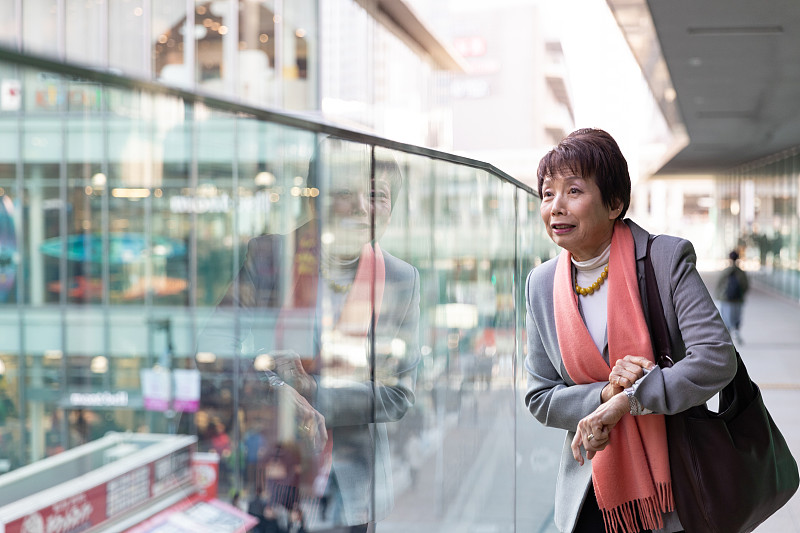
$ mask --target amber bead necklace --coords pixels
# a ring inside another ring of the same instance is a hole
[[[578,294],[585,296],[593,294],[604,283],[608,276],[608,265],[606,265],[600,275],[594,283],[588,287],[580,287],[576,282],[575,289]]]

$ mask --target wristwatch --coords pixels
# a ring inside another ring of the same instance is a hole
[[[631,387],[623,390],[628,398],[630,411],[630,414],[636,416],[640,415],[645,414],[645,410],[639,400],[635,396],[635,388]]]
[[[276,388],[285,386],[287,384],[285,382],[279,375],[272,371],[267,370],[262,372],[261,377],[261,381],[267,382],[270,387],[274,387]]]

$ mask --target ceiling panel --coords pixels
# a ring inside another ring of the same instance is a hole
[[[773,154],[800,144],[800,0],[647,0],[653,26],[677,96],[676,101],[690,142],[661,168],[658,174],[721,172],[733,166]],[[613,12],[621,13],[618,0],[609,0]]]

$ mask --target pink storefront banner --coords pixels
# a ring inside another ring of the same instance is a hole
[[[190,369],[180,369],[170,370],[162,368],[141,370],[141,379],[144,409],[151,411],[166,411],[171,408],[179,412],[196,412],[199,408],[201,376],[198,370]]]
[[[157,368],[159,369],[142,369],[140,373],[144,406],[146,410],[153,411],[166,411],[170,408],[171,390],[171,375],[169,371],[165,369]]]
[[[173,409],[179,412],[196,412],[199,408],[201,376],[199,370],[187,369],[177,369],[172,371],[174,388]]]

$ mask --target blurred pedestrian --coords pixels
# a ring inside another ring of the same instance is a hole
[[[290,510],[288,529],[287,528],[288,533],[308,533],[305,525],[305,519],[302,510],[299,506],[297,506]]]
[[[730,264],[721,274],[716,286],[715,295],[720,305],[720,312],[725,323],[735,341],[742,344],[742,340],[740,330],[741,326],[742,312],[746,294],[749,288],[748,278],[746,274],[738,265],[739,253],[734,250],[729,253]]]
[[[264,533],[284,533],[288,530],[284,526],[288,520],[282,514],[286,511],[283,507],[269,501],[263,510],[263,519],[260,523],[261,531]]]
[[[263,488],[258,490],[248,504],[247,513],[257,518],[259,522],[255,529],[256,532],[260,533],[264,533],[266,527],[264,514],[266,506],[270,503],[266,496],[264,489]]]

